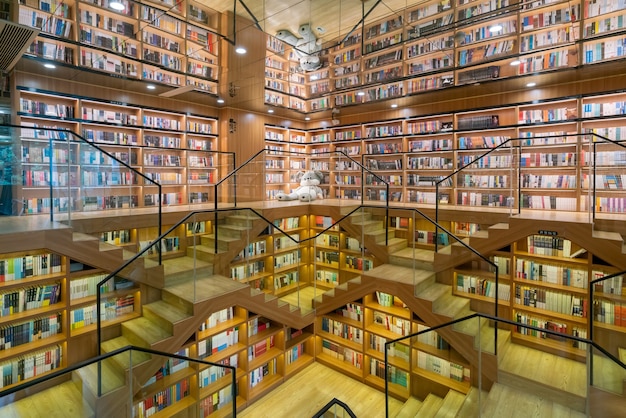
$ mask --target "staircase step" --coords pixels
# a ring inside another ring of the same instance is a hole
[[[445,295],[451,293],[451,287],[440,283],[431,283],[430,286],[424,288],[416,292],[416,297],[420,299],[427,300],[433,302]]]
[[[412,268],[413,267],[424,270],[433,270],[434,258],[435,251],[409,247],[408,247],[392,252],[389,256],[389,263],[396,265]]]
[[[161,328],[158,323],[153,322],[144,317],[140,317],[122,323],[122,335],[132,342],[132,344],[142,347],[149,347],[172,336],[168,331]]]
[[[477,388],[471,386],[469,393],[465,396],[464,401],[456,415],[456,417],[460,418],[469,417],[480,417],[480,412],[481,406],[485,403],[487,399],[488,393],[486,392],[481,393]]]
[[[215,251],[215,247],[213,246],[198,244],[200,245],[191,246],[187,247],[186,254],[188,257],[193,258],[211,263],[214,263],[215,258],[219,253]]]
[[[465,400],[466,395],[465,395],[453,390],[449,390],[443,400],[442,404],[440,408],[436,413],[435,418],[452,418],[456,417],[463,404]]]
[[[159,324],[164,329],[165,329],[172,334],[174,333],[174,325],[182,321],[191,317],[192,315],[185,310],[178,306],[170,304],[162,300],[158,300],[158,301],[147,304],[143,306],[143,315],[150,320]]]
[[[82,383],[83,393],[86,389],[90,394],[97,398],[98,388],[98,377],[100,371],[101,389],[103,395],[126,386],[125,379],[125,374],[119,371],[117,367],[112,364],[112,362],[102,361],[101,362],[88,365],[75,371]],[[97,367],[99,363],[101,367]]]
[[[448,291],[438,298],[433,303],[433,311],[441,315],[451,318],[456,318],[461,317],[460,313],[469,311],[469,299],[456,296],[451,293],[451,287],[448,287]]]
[[[569,405],[551,401],[540,394],[536,395],[530,393],[526,391],[504,385],[496,382],[492,387],[483,406],[481,416],[491,417],[492,416],[500,416],[503,411],[532,411],[532,416],[538,418],[566,417],[577,418],[581,418],[586,416],[583,412],[571,409]],[[567,400],[563,399],[564,403]]]
[[[151,356],[150,354],[139,351],[133,351],[129,350],[109,358],[116,364],[116,365],[121,374],[130,368],[132,358],[132,367],[150,360]],[[103,353],[109,353],[121,348],[133,345],[130,340],[122,336],[102,342],[101,346]]]
[[[435,276],[432,271],[418,270],[408,267],[389,264],[384,264],[373,269],[363,273],[364,276],[373,277],[378,279],[389,280],[400,283],[418,286],[422,282],[427,282],[431,280],[434,282]]]
[[[410,396],[402,406],[395,417],[398,418],[412,418],[417,416],[417,411],[422,407],[422,402],[418,399],[412,396]]]
[[[163,260],[164,273],[166,285],[170,285],[177,281],[195,280],[207,277],[213,275],[213,265],[206,261],[200,260],[185,256],[172,259]]]
[[[418,412],[417,416],[421,418],[430,418],[435,417],[437,413],[441,407],[443,403],[443,399],[431,393],[427,396],[423,402],[421,407]]]

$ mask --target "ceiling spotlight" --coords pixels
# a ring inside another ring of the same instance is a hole
[[[156,88],[156,86],[151,84],[149,84],[145,87],[150,90],[155,90]]]
[[[318,79],[318,76],[316,75],[311,75],[310,78],[311,81],[314,81]]]
[[[110,8],[111,8],[118,11],[122,11],[125,10],[125,7],[123,3],[119,1],[113,1],[109,4]]]
[[[360,91],[356,93],[358,97],[359,96],[363,96],[366,94],[364,93],[366,92]]]
[[[310,121],[311,118],[307,116],[306,118],[305,116],[305,121]]]
[[[532,87],[536,86],[536,83],[534,82],[530,82],[526,84],[526,87]]]
[[[495,24],[490,27],[489,26],[489,31],[492,33],[501,31],[503,29],[502,25],[498,24]]]
[[[224,99],[220,98],[218,98],[217,101],[218,104],[223,104],[225,102]]]
[[[45,62],[44,67],[50,69],[55,69],[56,67],[57,66],[51,63],[46,63]]]
[[[268,112],[269,113],[274,113],[274,110],[273,109],[269,109]]]
[[[244,48],[245,47],[240,46],[236,47],[235,52],[238,54],[244,54],[248,51]]]
[[[517,59],[513,61],[509,64],[512,66],[516,66],[520,64],[521,62],[521,61]]]
[[[392,104],[391,103],[391,108],[397,108],[398,106],[398,104],[394,104],[396,103]]]

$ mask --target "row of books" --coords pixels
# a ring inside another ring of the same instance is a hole
[[[0,388],[2,388],[19,383],[27,379],[38,376],[62,366],[63,362],[63,350],[61,345],[55,345],[35,352],[31,352],[19,357],[12,358],[11,360],[0,363],[0,375],[2,379],[0,382]]]
[[[515,289],[515,304],[532,307],[571,316],[586,318],[588,313],[588,302],[586,298],[575,295],[538,288],[516,284]]]
[[[299,271],[291,271],[275,275],[274,280],[274,289],[276,290],[292,284],[298,283],[299,279]]]
[[[335,313],[344,317],[357,321],[361,322],[363,319],[363,309],[361,305],[354,303],[348,303],[342,308],[335,311]]]
[[[31,320],[12,324],[0,327],[0,350],[6,350],[18,346],[53,336],[62,332],[62,317],[61,313],[58,313],[32,319]]]
[[[463,366],[438,357],[431,354],[419,351],[417,353],[417,366],[421,369],[435,373],[444,377],[452,379],[461,382],[469,382],[470,378],[470,369]]]
[[[266,330],[271,328],[271,323],[268,319],[261,317],[255,317],[248,321],[248,336],[250,337],[258,334]]]
[[[516,272],[515,277],[523,279],[540,281],[548,283],[577,287],[586,290],[588,282],[588,274],[587,270],[571,268],[563,265],[555,264],[549,264],[521,258],[516,258]]]
[[[28,278],[43,275],[58,273],[62,272],[63,268],[63,259],[60,255],[51,253],[45,254],[38,254],[2,259],[0,261],[0,282],[6,282]]]
[[[224,350],[229,347],[239,343],[239,327],[234,327],[220,333],[199,342],[198,343],[198,357],[203,358],[210,356]]]
[[[621,295],[623,294],[623,276],[619,275],[599,282],[594,283],[594,289],[596,292],[600,292],[608,294]],[[601,271],[595,270],[591,273],[594,280],[610,275]]]
[[[9,316],[17,313],[52,305],[61,301],[61,283],[55,283],[53,284],[46,284],[11,290],[0,293],[0,316]]]
[[[231,369],[214,365],[206,368],[198,372],[198,382],[199,388],[203,388],[215,382],[221,378],[231,373]],[[220,361],[219,364],[228,365],[234,367],[238,367],[238,355],[234,354],[228,358]]]
[[[560,237],[552,235],[539,235],[536,234],[527,236],[527,243],[528,253],[532,254],[562,257],[571,257],[572,253],[572,244],[570,240]]]
[[[111,320],[130,313],[134,312],[134,306],[135,300],[133,294],[118,298],[108,298],[101,302],[101,313],[100,320],[102,321]],[[70,329],[75,330],[97,323],[97,307],[96,303],[91,305],[73,309],[70,313]]]
[[[199,327],[199,331],[204,331],[215,327],[219,324],[226,322],[235,318],[235,312],[233,306],[218,311],[211,314]]]
[[[286,350],[285,353],[286,364],[291,364],[301,358],[304,353],[305,355],[305,345],[304,343],[300,343]]]
[[[148,417],[177,402],[190,395],[191,389],[190,379],[187,378],[176,383],[158,392],[138,403],[133,406],[133,414],[135,417],[142,418]]]
[[[436,348],[440,350],[448,350],[450,346],[436,331],[432,331],[426,332],[426,331],[430,330],[430,327],[417,323],[417,331],[422,333],[417,335],[417,339],[418,343],[427,345]]]
[[[374,268],[374,264],[373,260],[366,258],[355,256],[350,255],[346,255],[345,258],[346,261],[345,266],[346,268],[358,270],[363,271],[368,271]]]
[[[349,364],[359,369],[363,369],[363,354],[346,347],[333,343],[327,340],[323,339],[322,342],[322,353],[330,356],[331,357]]]
[[[601,323],[619,326],[626,327],[626,304],[609,300],[601,299],[595,299],[593,305],[594,320]]]
[[[389,365],[387,369],[387,380],[391,383],[397,384],[405,388],[409,387],[408,386],[408,382],[409,378],[407,372],[396,367],[391,365]],[[384,361],[379,360],[372,358],[370,361],[370,375],[376,376],[380,378],[385,379],[385,365]]]
[[[363,344],[363,335],[361,329],[327,317],[322,317],[321,324],[322,330],[329,333],[359,344]]]
[[[457,274],[457,290],[461,292],[480,295],[492,298],[495,298],[496,290],[496,285],[494,281],[489,280],[473,276],[469,276],[461,274]],[[510,300],[510,285],[502,283],[499,283],[497,287],[498,291],[498,297],[499,301],[506,301]]]
[[[375,326],[380,327],[387,330],[399,335],[404,336],[408,336],[411,332],[411,325],[410,321],[405,319],[374,310],[373,315],[373,322]]]
[[[266,378],[270,376],[276,375],[277,371],[277,364],[276,359],[272,359],[267,363],[253,370],[249,374],[249,380],[251,388],[256,386],[262,382]]]
[[[231,404],[233,403],[232,387],[228,386],[219,390],[208,396],[199,401],[198,402],[200,410],[200,416],[204,417],[208,416],[213,413],[224,408],[232,408]]]
[[[301,250],[299,249],[291,252],[278,255],[274,255],[274,268],[279,268],[286,267],[298,264],[301,260]]]
[[[275,337],[276,336],[272,335],[267,338],[261,341],[255,343],[248,347],[248,361],[250,361],[261,356],[275,346]]]
[[[251,277],[265,272],[265,260],[258,260],[247,264],[231,267],[231,278],[236,279],[241,279]]]

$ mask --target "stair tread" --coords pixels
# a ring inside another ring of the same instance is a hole
[[[123,253],[123,249],[120,247],[113,244],[108,243],[99,241],[98,243],[99,245],[99,250],[100,252],[113,251],[119,251]]]
[[[95,236],[84,233],[77,232],[73,232],[72,235],[72,239],[74,242],[83,241],[96,241],[100,242],[99,238],[95,237]]]
[[[114,361],[121,367],[121,370],[125,370],[129,368],[132,359],[133,366],[149,360],[152,356],[150,354],[134,350],[129,350],[110,358]],[[103,352],[109,353],[121,348],[133,345],[128,339],[123,336],[121,336],[103,342],[101,345]]]
[[[449,390],[445,397],[443,399],[442,404],[435,416],[435,418],[451,418],[455,417],[458,412],[461,408],[465,400],[465,395],[458,392],[454,390]]]
[[[184,310],[178,307],[166,302],[162,300],[157,300],[159,301],[152,302],[143,306],[143,310],[148,309],[156,315],[164,319],[173,324],[177,323],[190,317],[190,315]]]
[[[434,251],[430,250],[408,247],[392,253],[392,255],[397,257],[414,258],[417,260],[423,261],[434,262]]]
[[[469,299],[453,295],[447,292],[444,294],[433,302],[433,311],[439,314],[445,315],[450,318],[454,318],[461,317],[460,313],[464,311],[468,313]]]
[[[105,394],[125,386],[125,375],[119,371],[106,361],[100,361],[101,366],[100,369],[102,386],[101,387],[102,393]],[[98,391],[98,363],[94,363],[81,368],[76,371],[80,377],[83,384],[94,396]]]
[[[486,400],[483,404],[482,416],[498,416],[498,412],[505,410],[509,411],[520,410],[533,411],[533,417],[541,418],[562,417],[581,418],[587,416],[582,412],[573,410],[567,406],[549,400],[541,396],[535,395],[523,390],[519,390],[496,382],[492,387]]]
[[[456,416],[460,418],[465,417],[475,417],[479,416],[479,411],[481,407],[486,401],[488,394],[485,390],[481,393],[476,387],[471,387],[469,392],[465,397],[463,403],[459,409]]]
[[[416,416],[418,411],[422,405],[422,401],[412,396],[410,396],[405,402],[400,409],[395,417],[396,418],[412,418]]]
[[[237,281],[218,274],[213,274],[207,277],[203,277],[202,280],[195,280],[191,279],[186,281],[179,281],[175,283],[167,285],[167,291],[185,301],[192,302],[197,302],[229,293],[238,291],[244,288],[251,288],[248,284]]]
[[[492,229],[507,230],[509,229],[509,224],[507,223],[497,223],[488,227],[488,229]]]
[[[190,250],[194,250],[208,253],[213,254],[218,254],[220,253],[219,248],[217,252],[215,250],[215,246],[208,245],[204,244],[196,244],[196,245],[188,247],[188,251]]]
[[[400,266],[389,264],[384,264],[373,269],[363,273],[363,275],[380,279],[390,280],[399,283],[410,284],[410,285],[419,283],[424,280],[434,277],[434,273],[432,271],[409,268],[410,267]]]
[[[153,322],[144,317],[139,317],[122,323],[122,328],[128,330],[138,336],[150,345],[157,343],[171,337],[171,334]]]
[[[440,283],[434,283],[431,285],[417,293],[417,297],[420,299],[428,300],[432,302],[436,300],[445,294],[451,292],[451,287]]]
[[[419,418],[426,417],[434,417],[437,412],[440,408],[443,402],[443,399],[431,393],[427,395],[427,396],[423,402],[421,407],[419,410]]]

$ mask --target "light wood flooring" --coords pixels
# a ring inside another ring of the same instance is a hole
[[[376,389],[370,387],[319,363],[313,363],[270,393],[236,415],[241,418],[285,418],[310,417],[335,397],[347,404],[358,417],[370,418],[385,417],[385,400],[384,393]],[[392,398],[390,402],[390,416],[396,416],[403,403]]]

